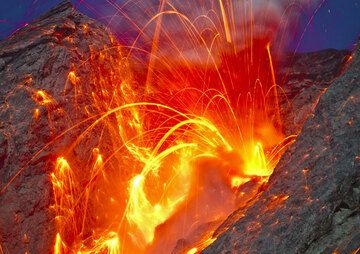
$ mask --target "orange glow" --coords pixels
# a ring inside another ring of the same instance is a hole
[[[37,120],[39,119],[40,115],[40,111],[37,107],[35,110],[34,108],[34,119]]]
[[[56,236],[54,248],[54,254],[60,254],[64,253],[64,249],[62,248],[64,248],[63,244],[64,245],[61,239],[61,237],[59,233],[57,233]]]
[[[50,104],[54,101],[53,100],[45,91],[40,90],[35,93],[34,98],[37,103],[42,106]]]
[[[253,153],[248,155],[249,157],[245,164],[245,173],[246,175],[265,176],[269,176],[273,173],[272,172],[273,169],[267,167],[267,163],[263,149],[261,143],[257,143],[253,148]]]
[[[179,12],[169,1],[162,1],[158,13],[149,19],[132,46],[107,48],[97,51],[91,49],[89,58],[85,63],[92,67],[87,77],[83,77],[80,67],[71,66],[64,87],[73,93],[74,103],[90,119],[80,134],[75,137],[72,144],[60,151],[50,176],[53,188],[54,202],[51,207],[56,215],[57,233],[54,246],[54,254],[67,253],[85,254],[100,253],[123,254],[129,253],[150,254],[171,253],[180,239],[185,239],[188,245],[180,252],[190,254],[199,253],[216,239],[213,235],[217,227],[234,211],[239,207],[246,193],[240,188],[250,181],[260,185],[267,182],[283,152],[294,141],[295,136],[285,137],[282,132],[282,125],[275,74],[276,64],[273,59],[268,38],[257,40],[253,39],[254,25],[251,21],[248,28],[236,27],[235,14],[237,10],[226,0],[218,0],[218,9],[209,10],[208,15],[201,15],[194,20]],[[174,38],[167,35],[166,16],[176,16],[179,20],[179,27],[183,27],[184,38]],[[54,102],[44,91],[38,91],[35,98],[40,106]],[[140,38],[152,24],[154,30],[149,45],[141,45]],[[269,209],[279,206],[288,198],[280,195],[270,200]],[[242,46],[237,45],[238,33],[251,33]],[[144,69],[135,75],[131,63],[137,60]],[[136,51],[148,53],[147,62],[137,58]],[[90,101],[88,106],[78,103],[77,99],[86,97]],[[210,31],[214,37],[208,42],[204,36]],[[39,111],[35,108],[34,118],[39,119]],[[173,53],[169,58],[168,48],[162,45],[168,45]],[[89,31],[89,27],[84,25],[82,30]],[[211,21],[208,28],[204,20]],[[75,129],[73,125],[66,132]]]
[[[82,27],[84,32],[87,33],[89,30],[89,28],[87,24],[84,24]]]
[[[219,0],[219,2],[221,10],[222,17],[225,29],[226,41],[229,43],[231,43],[231,34],[229,25],[226,13],[225,12],[224,5],[222,0]]]
[[[109,232],[107,235],[103,236],[100,237],[100,239],[93,241],[95,242],[94,246],[89,249],[83,248],[79,251],[78,250],[77,254],[95,254],[99,253],[116,254],[120,254],[120,250],[121,246],[120,245],[120,241],[118,236],[117,233],[113,232]]]
[[[232,177],[231,181],[231,185],[233,188],[237,188],[241,186],[243,184],[249,181],[250,179],[251,178],[247,178],[236,176],[234,177]]]
[[[70,71],[68,75],[68,78],[70,82],[74,85],[76,85],[79,81],[79,79],[76,75],[74,71]]]
[[[193,248],[189,250],[186,254],[195,254],[199,251],[198,250],[197,248]]]

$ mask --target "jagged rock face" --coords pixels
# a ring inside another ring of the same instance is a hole
[[[341,72],[345,67],[351,53],[346,50],[334,50],[330,49],[317,52],[308,53],[290,54],[280,58],[279,67],[277,72],[279,85],[281,85],[283,90],[280,91],[282,114],[284,121],[284,129],[287,135],[299,133],[308,116],[313,113],[319,99],[322,94],[335,78],[339,76]]]
[[[348,68],[337,80],[333,82],[320,99],[313,114],[308,118],[299,135],[296,142],[284,154],[270,179],[265,191],[250,204],[236,211],[216,232],[217,240],[201,253],[330,253],[334,251],[341,253],[350,253],[360,247],[360,216],[359,212],[360,198],[360,82],[360,46],[358,46],[353,55],[352,63]]]
[[[33,23],[19,30],[13,35],[0,43],[0,120],[0,245],[4,253],[51,253],[56,231],[54,225],[54,214],[50,207],[53,202],[52,187],[49,175],[53,169],[57,157],[64,154],[88,123],[81,125],[59,138],[59,135],[73,125],[102,111],[91,104],[92,96],[101,96],[106,102],[106,97],[99,92],[101,82],[110,86],[119,84],[127,73],[125,64],[121,62],[122,57],[118,45],[107,31],[105,27],[75,11],[69,2],[64,2]],[[89,158],[90,151],[84,151],[82,147],[95,147],[99,137],[93,134],[93,138],[85,140],[87,145],[75,147],[74,152],[79,162],[83,158]],[[118,64],[109,63],[111,58],[118,59]],[[106,59],[100,52],[105,49]],[[76,71],[73,76],[68,74],[72,71]],[[112,146],[108,140],[107,145]]]

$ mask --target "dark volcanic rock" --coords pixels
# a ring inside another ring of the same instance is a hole
[[[107,58],[122,59],[119,50],[107,50],[112,47],[119,48],[105,27],[75,11],[69,2],[64,2],[31,24],[19,30],[13,35],[0,43],[0,159],[0,244],[5,254],[22,253],[51,253],[56,231],[54,227],[54,215],[50,207],[53,201],[51,184],[49,174],[54,167],[57,157],[67,151],[70,145],[86,126],[85,124],[52,143],[57,136],[76,123],[97,113],[99,109],[91,106],[90,98],[101,93],[97,88],[100,82],[116,85],[121,81],[123,73],[109,62],[105,61],[99,52],[105,49]],[[97,143],[97,136],[88,141],[87,147],[94,147]],[[75,150],[82,155],[88,159],[90,151]],[[100,72],[106,77],[102,80],[96,79]],[[78,72],[69,78],[68,74],[74,70]]]
[[[360,44],[353,54],[352,62],[347,69],[322,95],[313,114],[309,117],[295,143],[285,153],[276,168],[265,191],[249,206],[241,208],[232,215],[217,232],[217,240],[201,253],[331,253],[335,251],[339,253],[350,253],[360,247],[360,138]]]
[[[308,117],[314,110],[321,95],[334,79],[340,75],[345,66],[350,56],[350,51],[344,50],[337,50],[329,49],[316,52],[306,53],[290,54],[282,58],[282,60],[279,64],[279,68],[277,73],[279,82],[283,89],[281,94],[281,105],[284,122],[284,129],[287,135],[298,133]]]

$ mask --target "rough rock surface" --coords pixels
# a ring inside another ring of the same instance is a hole
[[[52,189],[49,174],[54,167],[57,157],[63,154],[86,126],[87,122],[45,148],[54,138],[73,125],[99,111],[88,102],[93,94],[100,96],[101,91],[97,91],[98,82],[113,84],[121,82],[119,70],[113,71],[119,67],[106,62],[99,53],[101,50],[119,46],[107,31],[105,27],[75,11],[69,2],[64,2],[29,25],[22,28],[10,37],[0,43],[0,209],[0,246],[5,254],[22,253],[51,253],[56,231],[54,227],[54,215],[50,207],[52,203]],[[107,58],[122,59],[118,50],[106,50]],[[94,147],[97,142],[96,136],[88,141],[87,147]],[[100,72],[105,76],[105,80],[93,79]],[[74,150],[88,158],[89,151]],[[69,73],[75,69],[77,73],[70,77]]]
[[[219,228],[215,234],[218,239],[201,253],[312,253],[351,253],[360,247],[360,138],[360,46],[359,44],[352,56],[352,61],[344,73],[329,86],[321,97],[313,114],[308,118],[299,135],[296,142],[288,149],[279,162],[264,191],[248,205],[239,209]]]
[[[339,50],[329,49],[316,52],[307,53],[289,54],[284,56],[279,63],[279,67],[277,71],[278,81],[282,87],[281,96],[281,102],[282,114],[284,121],[284,129],[287,135],[299,133],[308,116],[313,112],[321,95],[336,77],[338,77],[344,69],[350,56],[350,51],[344,50]]]

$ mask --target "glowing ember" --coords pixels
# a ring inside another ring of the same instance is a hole
[[[49,95],[44,91],[40,91],[42,90],[38,91],[37,91],[34,96],[34,99],[38,104],[44,106],[42,105],[47,105],[52,103],[53,101]]]

